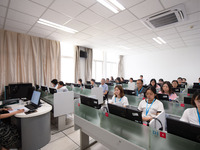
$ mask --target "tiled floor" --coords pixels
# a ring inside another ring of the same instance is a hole
[[[51,139],[49,143],[47,145],[40,149],[41,150],[80,150],[80,130],[75,131],[74,128],[75,127],[71,127],[65,130],[59,132],[57,131],[55,126],[53,125],[52,124],[51,135]],[[86,149],[89,150],[109,150],[106,147],[99,143],[97,143]],[[71,118],[69,118],[67,123],[70,123],[70,126],[73,126],[73,118],[72,116]],[[91,138],[90,139],[90,143],[94,142],[95,140]]]

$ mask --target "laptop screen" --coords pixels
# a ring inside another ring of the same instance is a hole
[[[31,103],[36,104],[34,105],[39,105],[39,103],[41,92],[35,91],[34,91],[31,99]]]

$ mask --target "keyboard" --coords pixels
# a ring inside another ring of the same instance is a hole
[[[31,110],[36,109],[32,104],[28,104],[30,105],[26,105],[25,107]]]

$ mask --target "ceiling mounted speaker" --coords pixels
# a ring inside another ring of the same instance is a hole
[[[185,6],[181,4],[166,10],[160,12],[147,17],[141,19],[141,22],[150,29],[154,29],[168,26],[185,21],[187,18],[186,12],[184,7]]]

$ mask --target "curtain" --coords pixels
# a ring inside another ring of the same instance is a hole
[[[80,47],[79,46],[75,46],[75,78],[74,79],[76,83],[80,77]]]
[[[54,78],[60,79],[60,62],[61,57],[60,54],[60,42],[41,38],[19,33],[4,30],[0,30],[0,91],[3,91],[5,85],[12,83],[25,83],[29,82],[29,83],[49,86],[51,85],[50,81]]]
[[[87,53],[87,58],[85,60],[85,81],[90,81],[92,78],[92,65],[93,57],[93,53],[92,49],[88,48],[85,48],[85,52]]]
[[[125,56],[121,55],[119,57],[118,72],[118,76],[120,77],[124,77],[124,57]]]

